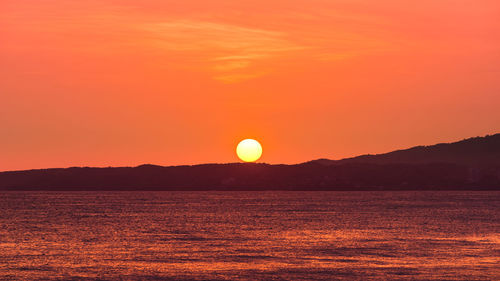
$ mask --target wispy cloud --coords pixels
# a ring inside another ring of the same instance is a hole
[[[260,76],[262,72],[250,72],[251,65],[255,62],[280,56],[286,53],[301,50],[305,48],[287,39],[287,34],[282,32],[237,26],[237,25],[187,20],[176,20],[165,22],[148,24],[143,27],[153,34],[158,47],[172,51],[187,53],[205,62],[214,73],[214,78],[227,83],[236,82]],[[240,72],[246,68],[245,74]]]

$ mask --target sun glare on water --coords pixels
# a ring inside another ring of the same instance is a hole
[[[258,160],[261,156],[262,154],[262,147],[259,142],[253,139],[246,139],[241,141],[238,145],[236,149],[236,152],[238,156],[242,161],[247,162],[254,162]]]

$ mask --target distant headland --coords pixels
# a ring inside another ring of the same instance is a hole
[[[275,165],[254,163],[207,164],[188,166],[169,166],[143,165],[135,167],[120,167],[100,168],[80,167],[0,172],[0,190],[62,190],[66,191],[81,190],[257,190],[500,190],[500,133],[483,137],[475,137],[452,143],[446,143],[429,146],[420,146],[378,155],[365,155],[339,160],[320,159],[293,165]]]

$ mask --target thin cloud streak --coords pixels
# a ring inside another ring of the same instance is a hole
[[[260,76],[263,72],[241,73],[233,73],[232,71],[247,68],[256,61],[282,56],[287,53],[306,49],[306,47],[287,40],[287,33],[243,27],[235,25],[191,20],[179,20],[145,25],[142,27],[154,36],[157,47],[170,51],[185,52],[191,53],[207,64],[211,65],[209,68],[215,71],[215,79],[226,83],[237,82]]]

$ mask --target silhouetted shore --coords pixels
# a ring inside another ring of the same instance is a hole
[[[151,165],[143,165],[136,167],[99,168],[77,167],[62,169],[48,169],[4,172],[0,173],[0,190],[500,190],[500,133],[492,136],[473,138],[450,144],[440,144],[432,146],[422,146],[379,155],[367,155],[354,158],[339,160],[322,159],[294,165],[276,165],[253,163],[208,164],[189,166],[174,166],[166,167]]]

